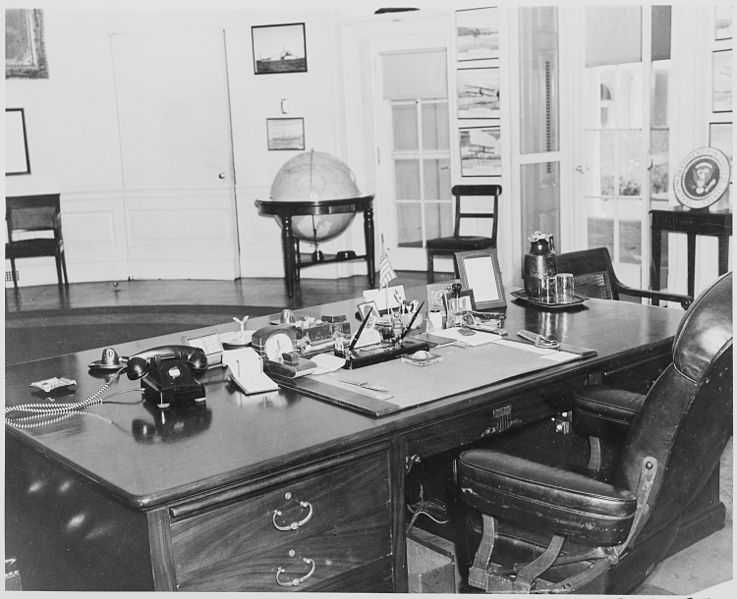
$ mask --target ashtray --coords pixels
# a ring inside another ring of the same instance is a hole
[[[219,339],[223,346],[238,347],[242,347],[250,345],[252,341],[253,330],[240,330],[238,331],[234,331],[222,333],[219,335]]]

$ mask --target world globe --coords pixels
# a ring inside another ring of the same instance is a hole
[[[273,181],[270,192],[271,199],[275,201],[307,201],[316,202],[331,200],[355,198],[361,195],[355,181],[355,175],[348,166],[338,158],[328,153],[312,150],[297,155],[286,162],[278,171]],[[352,223],[356,212],[338,214],[294,216],[292,220],[293,233],[296,238],[316,244],[321,241],[327,241],[340,235]]]

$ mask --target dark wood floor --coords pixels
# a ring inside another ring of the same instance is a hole
[[[70,284],[68,288],[61,289],[56,285],[22,287],[16,291],[11,287],[5,290],[6,313],[13,314],[36,310],[75,309],[94,307],[108,307],[184,305],[258,306],[299,308],[361,296],[361,292],[369,288],[366,276],[361,275],[342,279],[301,279],[301,294],[289,302],[283,280],[279,278],[247,278],[231,281],[187,280],[158,280],[82,283]],[[401,271],[392,285],[402,284],[408,287],[426,284],[426,273]]]

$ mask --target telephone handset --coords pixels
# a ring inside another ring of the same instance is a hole
[[[127,363],[127,375],[130,380],[136,380],[145,376],[149,371],[154,358],[157,356],[173,356],[183,360],[188,363],[191,371],[196,375],[203,374],[207,368],[207,359],[203,350],[197,347],[181,345],[171,345],[152,348],[130,357]]]
[[[205,398],[204,386],[194,378],[205,373],[207,369],[207,358],[202,348],[180,345],[171,345],[152,348],[130,357],[127,362],[126,373],[130,380],[141,380],[141,384],[144,389],[144,397],[155,400],[160,410],[170,407],[172,401],[189,401],[202,402]]]

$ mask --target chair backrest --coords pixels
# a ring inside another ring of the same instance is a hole
[[[663,526],[679,514],[702,488],[719,464],[720,457],[732,432],[732,272],[721,277],[699,296],[684,315],[673,345],[673,361],[652,386],[630,427],[620,461],[614,474],[613,484],[636,490],[642,461],[648,455],[658,460],[657,471],[648,501],[650,509],[645,527],[654,530]]]
[[[477,219],[492,219],[492,225],[490,237],[493,241],[493,245],[496,246],[497,229],[498,219],[498,199],[502,192],[501,185],[492,184],[490,185],[456,185],[452,187],[451,192],[455,199],[455,220],[453,237],[460,237],[461,220],[465,218]],[[492,198],[493,204],[490,211],[469,211],[462,209],[462,197],[478,197],[480,196]]]
[[[607,247],[598,247],[555,255],[557,272],[573,274],[576,293],[586,297],[619,300],[618,286],[618,281],[614,273],[610,255]]]
[[[6,197],[6,219],[8,230],[8,239],[12,241],[12,232],[18,230],[33,231],[52,230],[56,231],[60,210],[60,194],[46,194],[42,195],[18,196]]]

